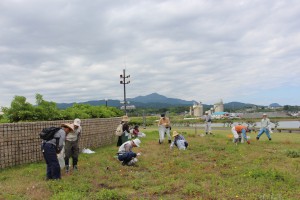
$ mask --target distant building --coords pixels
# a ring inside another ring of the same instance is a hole
[[[218,119],[227,118],[229,117],[229,113],[227,112],[215,112],[212,114],[212,118],[214,119]]]
[[[131,110],[136,109],[135,105],[127,105],[126,108],[127,110]],[[120,109],[123,110],[125,109],[125,106],[121,106]]]
[[[224,112],[224,105],[222,99],[220,99],[220,101],[216,103],[215,103],[213,108],[214,112]]]
[[[194,102],[194,104],[191,108],[190,106],[190,115],[192,116],[199,117],[203,116],[203,106],[201,102],[197,103],[199,102]]]

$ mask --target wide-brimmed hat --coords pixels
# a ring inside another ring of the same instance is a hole
[[[205,114],[208,114],[208,111],[205,111]]]
[[[267,114],[265,113],[263,113],[263,116],[267,116]]]
[[[173,131],[173,133],[172,137],[174,137],[180,134],[176,131]]]
[[[60,127],[65,127],[71,129],[69,130],[74,131],[74,125],[69,123],[64,123],[60,125],[62,126]]]
[[[74,125],[79,126],[80,126],[81,122],[81,120],[77,118],[76,118],[73,123]]]
[[[135,143],[134,144],[138,147],[140,147],[140,145],[141,141],[139,139],[135,139],[131,141]]]
[[[130,121],[130,120],[127,115],[123,115],[125,116],[122,116],[122,121],[126,122]]]

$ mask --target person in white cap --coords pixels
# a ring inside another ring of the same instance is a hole
[[[267,119],[267,114],[265,113],[264,112],[263,117],[261,121],[261,128],[256,138],[258,141],[260,137],[263,133],[266,133],[267,136],[270,141],[271,141],[271,136],[269,130],[269,126],[270,128],[271,123],[269,119],[268,117]]]
[[[206,135],[208,134],[212,134],[211,124],[212,122],[211,115],[209,115],[208,111],[206,111],[204,116],[203,117],[205,124],[205,131]]]
[[[81,124],[81,120],[77,118],[73,121],[74,131],[70,133],[66,136],[65,147],[65,161],[66,173],[68,173],[70,169],[69,160],[71,156],[72,158],[73,171],[74,170],[78,170],[78,165],[77,167],[78,162],[79,152],[79,142],[82,132]]]
[[[121,161],[122,161],[122,165],[126,165],[130,166],[135,164],[138,160],[136,157],[142,154],[140,153],[135,153],[132,151],[133,147],[140,147],[140,145],[141,141],[138,139],[133,139],[135,140],[128,141],[124,143],[120,146],[117,155],[118,153],[118,160]]]
[[[184,136],[183,136],[176,131],[174,131],[172,137],[173,135],[174,139],[170,146],[170,150],[171,149],[175,146],[174,145],[178,147],[179,150],[184,150],[188,147],[188,143],[185,139]]]
[[[61,125],[62,128],[60,129],[55,133],[53,138],[49,140],[43,140],[42,143],[42,149],[43,155],[47,165],[46,180],[53,179],[61,179],[61,170],[57,156],[57,155],[63,148],[64,143],[66,135],[67,135],[74,130],[74,128],[73,124],[69,124],[67,123]]]

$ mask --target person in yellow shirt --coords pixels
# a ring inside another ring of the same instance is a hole
[[[171,127],[169,118],[164,115],[166,114],[161,114],[161,117],[158,123],[159,131],[159,144],[160,144],[164,141],[165,133],[167,134],[168,138],[168,142],[171,143],[171,138],[170,133]]]

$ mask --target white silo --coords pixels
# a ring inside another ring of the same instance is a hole
[[[193,106],[194,116],[197,117],[201,117],[203,114],[203,106],[201,102],[197,103],[199,102],[195,102]]]
[[[220,99],[220,101],[214,104],[214,112],[224,112],[224,105],[222,99]]]

